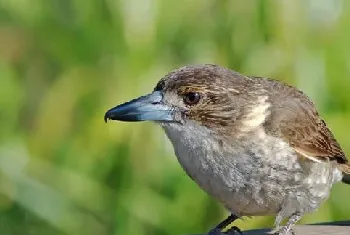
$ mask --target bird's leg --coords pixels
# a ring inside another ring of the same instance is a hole
[[[282,219],[278,216],[277,216],[275,224],[276,226],[275,230],[274,230],[269,234],[280,235],[285,235],[294,234],[294,233],[291,229],[302,217],[303,216],[299,213],[296,213],[289,217],[289,218],[287,222],[284,226],[280,227],[279,228],[279,223],[280,223]]]
[[[281,212],[277,214],[274,225],[274,229],[267,233],[272,235],[277,233],[278,233],[278,232],[280,229],[280,225],[284,217],[283,216]]]
[[[221,222],[207,234],[210,235],[214,235],[233,234],[236,232],[242,234],[239,228],[235,226],[231,228],[226,232],[221,231],[223,230],[229,225],[237,219],[239,218],[239,217],[233,214],[232,214],[226,218],[226,219]]]

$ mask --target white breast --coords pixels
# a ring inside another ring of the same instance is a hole
[[[305,190],[317,181],[317,187],[312,188],[312,193],[320,199],[327,198],[330,187],[323,187],[326,185],[331,185],[329,180],[334,181],[340,180],[340,178],[334,179],[334,176],[339,176],[339,173],[332,174],[334,169],[328,165],[324,167],[322,165],[310,175],[306,175],[304,166],[299,163],[296,156],[286,143],[271,137],[267,137],[263,131],[258,131],[254,137],[256,139],[243,140],[238,143],[233,143],[229,145],[218,140],[218,138],[205,127],[197,125],[196,123],[187,123],[184,125],[170,123],[162,125],[168,137],[172,143],[179,162],[186,172],[201,188],[220,201],[234,213],[241,215],[260,215],[275,214],[280,209],[287,191],[294,187],[305,187]],[[323,178],[318,173],[322,169],[325,173]],[[271,146],[268,148],[261,148],[258,146]],[[310,168],[307,172],[311,173]]]

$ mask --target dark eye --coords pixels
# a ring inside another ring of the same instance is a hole
[[[185,94],[183,99],[185,104],[190,105],[194,105],[198,103],[200,99],[201,98],[199,93],[195,92],[189,92]]]

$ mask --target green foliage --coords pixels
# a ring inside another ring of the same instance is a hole
[[[298,86],[313,99],[346,152],[350,153],[350,139],[348,133],[350,122],[350,29],[350,4],[345,1],[317,1],[313,0],[283,1],[258,0],[254,1],[223,1],[181,0],[177,1],[135,0],[116,1],[110,0],[1,0],[0,8],[0,233],[5,235],[118,234],[186,234],[204,232],[228,214],[224,209],[201,191],[184,173],[175,159],[172,148],[160,129],[153,124],[103,123],[104,112],[110,107],[151,90],[158,80],[167,72],[181,65],[199,63],[216,63],[250,75],[274,77]],[[304,218],[303,222],[319,222],[349,218],[350,204],[347,204],[350,187],[337,184],[329,201],[317,212]],[[271,226],[272,218],[252,218],[237,223],[243,229]]]

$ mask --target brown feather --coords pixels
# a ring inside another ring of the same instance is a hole
[[[223,136],[237,137],[241,131],[243,124],[258,104],[259,99],[266,97],[270,108],[266,112],[268,116],[262,121],[266,131],[270,134],[283,139],[291,145],[299,156],[314,161],[331,161],[337,164],[344,173],[350,172],[349,164],[340,146],[324,122],[320,117],[312,101],[302,92],[297,89],[282,82],[268,78],[256,77],[248,77],[231,70],[230,70],[213,65],[183,67],[168,74],[157,85],[155,90],[161,90],[176,94],[174,97],[180,97],[188,91],[198,92],[203,96],[200,102],[196,106],[190,107],[182,107],[184,115],[218,132]]]
[[[350,166],[342,149],[325,123],[320,117],[313,103],[305,94],[293,87],[278,81],[270,79],[263,79],[264,83],[269,84],[270,89],[268,90],[270,94],[272,93],[270,100],[274,107],[269,118],[266,120],[265,126],[269,131],[281,137],[286,141],[294,148],[298,155],[313,161],[334,161],[341,170],[345,173],[350,173]],[[278,122],[279,126],[273,126]]]

